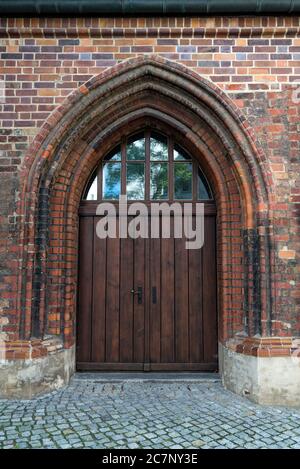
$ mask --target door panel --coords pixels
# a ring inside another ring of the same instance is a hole
[[[149,327],[150,349],[150,363],[160,362],[161,350],[161,287],[160,289],[161,281],[161,246],[160,239],[150,239],[150,260],[149,264],[150,268],[150,293],[149,297],[150,302],[149,315]]]
[[[205,216],[205,243],[203,249],[186,249],[185,245],[186,241],[185,237],[176,239],[171,235],[171,239],[159,239],[151,240],[150,261],[150,291],[155,287],[157,292],[155,305],[151,297],[150,314],[151,358],[151,369],[179,370],[184,369],[215,369],[217,361],[216,280],[215,253],[215,218]]]
[[[92,283],[93,295],[93,305],[91,323],[92,323],[91,332],[91,361],[96,362],[101,362],[105,361],[106,352],[105,351],[106,338],[105,329],[105,312],[107,297],[107,271],[106,267],[107,245],[106,240],[100,239],[96,236],[96,224],[98,219],[94,216],[94,235],[93,258],[91,262],[93,273]],[[82,218],[80,223],[84,223],[84,218]]]
[[[93,288],[92,275],[93,255],[93,239],[94,235],[93,222],[93,217],[89,217],[80,218],[79,235],[79,263],[80,267],[79,272],[79,288],[78,311],[78,322],[81,326],[77,328],[77,343],[81,345],[77,350],[77,358],[79,362],[83,362],[90,361],[91,337],[91,318],[92,304]]]
[[[185,248],[185,238],[174,239],[175,247],[175,325],[175,361],[179,363],[189,362],[189,329],[188,306],[188,252]]]
[[[217,335],[215,237],[215,216],[205,216],[205,243],[203,249],[185,249],[185,239],[174,239],[172,232],[170,239],[99,239],[96,235],[96,223],[101,218],[94,216],[80,216],[80,229],[79,278],[77,344],[77,368],[84,370],[213,370],[217,368]],[[137,293],[142,288],[141,299]]]
[[[133,369],[143,369],[145,351],[144,347],[145,339],[145,304],[144,295],[145,273],[145,240],[141,239],[134,240],[115,238],[99,239],[96,235],[96,224],[100,217],[81,217],[80,222],[79,289],[78,307],[79,311],[78,320],[80,325],[77,329],[77,369],[110,369],[114,370]],[[141,302],[138,301],[138,296],[131,291],[142,287],[143,293]]]
[[[216,272],[215,243],[215,221],[214,217],[205,217],[205,238],[207,241],[202,251],[203,259],[203,285],[202,289],[203,293],[203,339],[204,361],[216,361],[217,357],[217,321],[216,317],[217,303]]]
[[[188,277],[189,301],[189,308],[190,350],[190,362],[202,362],[204,358],[203,349],[203,249],[196,250],[189,250],[188,254],[189,258],[189,273]]]
[[[119,297],[121,289],[120,280],[120,239],[107,238],[107,268],[106,297],[106,319],[105,323],[106,341],[106,361],[111,362],[119,362],[120,355],[119,352],[120,317],[119,315],[120,299]],[[98,280],[95,278],[94,283]],[[96,258],[93,262],[97,262]]]
[[[133,343],[134,331],[133,327],[134,323],[133,295],[130,293],[134,286],[134,266],[133,261],[134,251],[133,240],[129,238],[121,241],[120,266],[120,323],[122,326],[120,329],[120,362],[134,362],[133,351]]]
[[[175,362],[175,320],[174,316],[175,298],[175,292],[174,273],[175,263],[174,240],[173,238],[169,239],[161,239],[161,267],[162,265],[161,273],[161,294],[160,298],[161,306],[161,361],[167,363]]]
[[[145,322],[146,290],[145,286],[146,282],[145,270],[146,262],[146,239],[139,238],[134,241],[134,288],[136,292],[139,287],[143,289],[142,303],[139,303],[137,299],[137,295],[134,295],[133,305],[134,319],[134,331],[133,352],[134,362],[144,362],[145,358]]]

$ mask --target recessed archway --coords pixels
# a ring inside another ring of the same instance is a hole
[[[108,153],[94,172],[84,192],[79,211],[79,268],[76,353],[78,370],[167,371],[214,371],[218,370],[216,255],[215,225],[216,211],[211,185],[199,165],[200,154],[197,159],[179,142],[176,133],[165,124],[149,117],[135,123],[136,130],[133,134],[130,126],[117,133],[120,139],[119,144]],[[138,208],[143,214],[139,219],[137,229],[141,236],[124,236],[124,223],[134,229],[132,217],[124,213],[125,206],[132,213]],[[183,227],[187,207],[193,208],[192,221],[198,226],[198,234],[193,242],[189,243],[185,222]],[[100,236],[101,226],[106,225],[106,216],[100,216],[101,207],[106,207],[116,215],[107,219],[113,230],[109,238]],[[199,219],[196,215],[199,209],[199,201],[204,205],[204,247],[201,246]],[[128,199],[122,201],[122,214],[118,199],[121,194]],[[174,216],[169,217],[170,209]]]
[[[68,98],[50,117],[31,146],[26,159],[26,167],[32,166],[28,174],[24,169],[20,213],[24,214],[22,235],[24,247],[19,279],[20,299],[19,303],[20,335],[24,340],[41,339],[49,335],[62,338],[65,348],[72,347],[75,339],[78,233],[78,209],[82,193],[90,175],[101,159],[119,138],[125,128],[138,129],[141,125],[166,126],[174,131],[179,139],[199,159],[214,187],[217,207],[219,340],[224,343],[238,333],[247,335],[270,334],[271,322],[271,264],[268,237],[268,208],[269,192],[268,179],[270,175],[264,155],[251,132],[244,117],[217,87],[180,65],[152,56],[127,61],[92,79]],[[261,287],[262,282],[266,287],[264,296]]]

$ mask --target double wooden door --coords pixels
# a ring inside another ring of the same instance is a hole
[[[186,238],[155,239],[126,239],[114,238],[99,239],[96,234],[96,227],[99,217],[94,214],[91,202],[85,208],[84,203],[80,212],[79,281],[77,327],[77,370],[141,370],[145,371],[158,370],[172,371],[181,370],[215,370],[217,366],[217,325],[215,239],[215,217],[214,210],[206,206],[205,225],[205,243],[201,249],[186,249]]]

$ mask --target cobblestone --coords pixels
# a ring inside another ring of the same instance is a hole
[[[99,382],[95,379],[76,376],[69,387],[32,400],[16,401],[0,400],[0,448],[152,448],[156,449],[171,448],[300,448],[300,409],[280,408],[260,406],[224,390],[219,380],[169,382],[133,381],[110,383]]]

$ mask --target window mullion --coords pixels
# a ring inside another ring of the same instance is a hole
[[[192,192],[193,200],[196,201],[198,197],[197,190],[197,174],[198,164],[196,160],[194,158],[192,161]]]
[[[127,140],[123,139],[121,145],[121,194],[124,195],[126,194],[126,141]]]
[[[168,173],[169,189],[168,187],[169,200],[172,201],[174,200],[174,167],[173,148],[174,150],[173,140],[170,136],[168,139],[168,153],[169,169]]]
[[[87,200],[95,194],[96,184],[93,177],[97,177],[97,200],[116,199],[119,192],[123,195],[127,194],[127,179],[130,178],[130,187],[131,200],[137,199],[151,202],[151,165],[153,165],[153,187],[155,187],[155,200],[165,199],[166,179],[165,165],[168,165],[168,199],[173,202],[174,200],[213,200],[213,194],[209,183],[196,160],[178,145],[174,141],[173,135],[161,137],[149,128],[132,138],[122,137],[121,141],[115,149],[107,154],[92,177],[93,181],[89,182],[82,199]],[[141,166],[143,164],[143,192],[142,194]],[[168,160],[166,160],[165,147],[167,139]],[[104,181],[108,186],[104,195]],[[151,146],[151,135],[154,140],[154,147]],[[93,188],[89,195],[90,188],[93,183]],[[137,142],[132,147],[130,146],[132,142]],[[126,168],[130,164],[130,171]],[[178,181],[175,180],[175,171]],[[121,171],[118,170],[121,163]],[[118,188],[114,188],[117,182]],[[176,160],[173,158],[176,153]],[[176,190],[177,199],[175,197]]]
[[[145,134],[145,199],[146,201],[150,200],[150,131],[146,131]]]
[[[97,200],[102,200],[102,178],[103,164],[103,160],[102,160],[100,165],[97,171]]]

